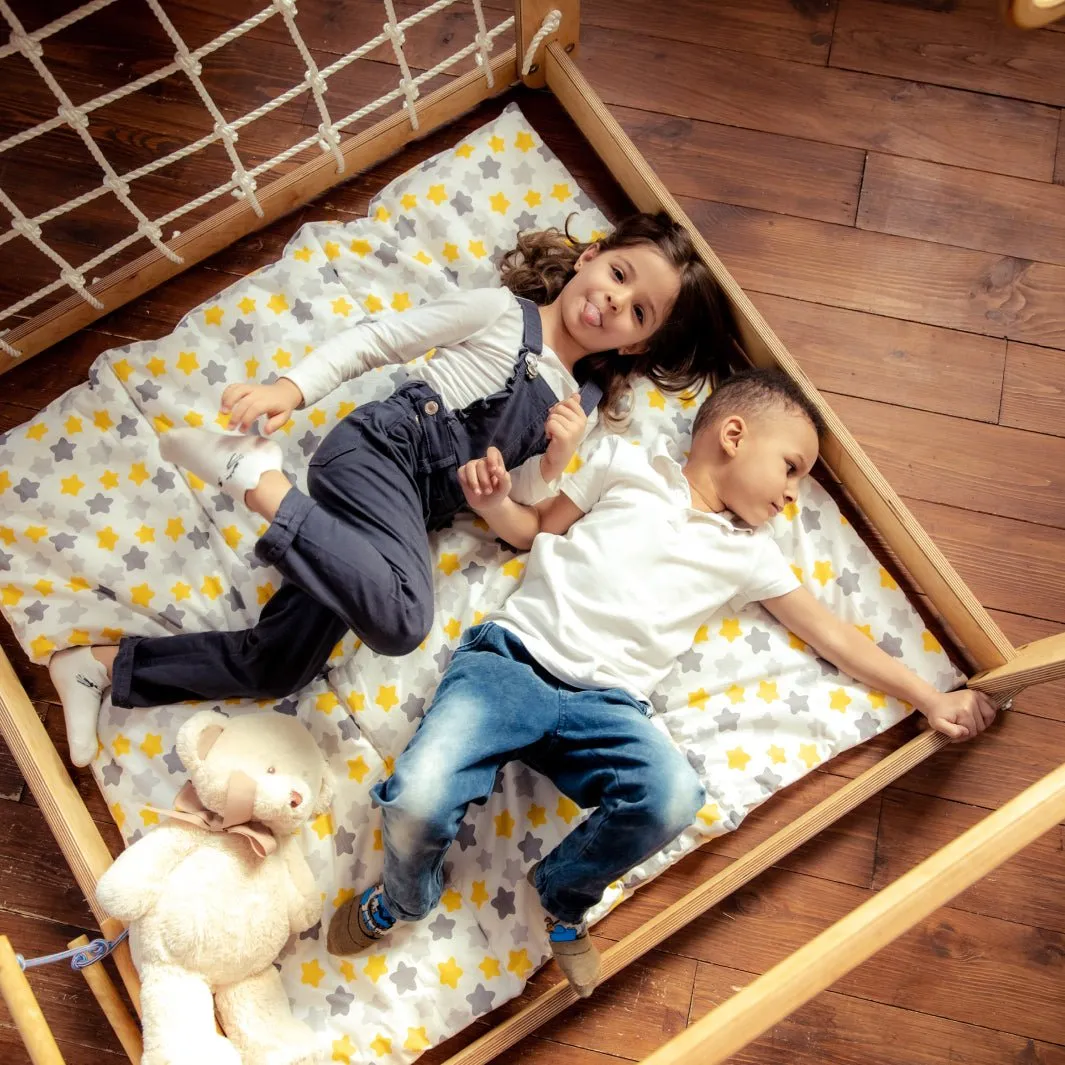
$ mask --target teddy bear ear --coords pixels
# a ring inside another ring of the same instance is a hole
[[[228,722],[228,718],[216,710],[206,710],[195,713],[179,729],[176,741],[177,752],[186,769],[189,773],[204,760],[212,747],[224,730]]]
[[[314,807],[314,814],[325,813],[330,807],[333,800],[335,785],[335,778],[333,772],[327,765],[324,770],[322,781]]]

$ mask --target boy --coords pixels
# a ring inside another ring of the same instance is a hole
[[[737,375],[717,387],[696,416],[689,459],[682,467],[659,445],[649,454],[617,437],[605,438],[554,499],[530,508],[509,499],[510,480],[496,452],[465,465],[459,474],[468,502],[503,540],[530,550],[523,582],[501,609],[465,635],[414,738],[374,794],[383,809],[385,857],[382,881],[340,908],[330,923],[328,942],[333,953],[354,953],[387,934],[397,919],[418,920],[436,906],[442,889],[441,864],[469,803],[491,793],[497,767],[518,758],[550,778],[572,800],[595,811],[535,867],[533,879],[548,918],[551,949],[568,979],[582,997],[592,992],[600,963],[582,918],[610,883],[667,844],[692,822],[703,801],[702,788],[683,755],[651,724],[648,698],[709,615],[728,601],[757,601],[815,651],[858,680],[914,704],[936,729],[958,742],[982,731],[994,719],[994,705],[978,691],[938,692],[819,603],[798,581],[770,534],[767,522],[798,496],[799,482],[815,464],[822,423],[817,412],[786,375],[758,369]]]

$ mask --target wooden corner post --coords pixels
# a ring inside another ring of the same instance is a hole
[[[546,86],[545,54],[548,43],[557,42],[567,54],[575,55],[579,42],[579,28],[580,0],[515,0],[515,36],[519,77],[526,86],[533,88],[542,88]],[[527,74],[523,72],[525,55],[545,20],[554,10],[561,16],[558,28],[540,40],[533,55],[532,64]]]

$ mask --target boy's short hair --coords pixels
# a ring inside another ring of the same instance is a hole
[[[791,378],[781,371],[773,369],[752,369],[736,373],[716,386],[697,412],[692,428],[693,439],[704,429],[729,416],[736,415],[747,417],[775,409],[790,411],[804,415],[812,425],[820,440],[825,430],[824,421],[819,411]]]

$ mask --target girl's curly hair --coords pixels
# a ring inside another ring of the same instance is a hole
[[[680,275],[680,288],[669,316],[650,338],[645,353],[620,357],[613,351],[591,354],[580,360],[575,370],[578,381],[594,380],[604,391],[599,407],[608,419],[618,420],[631,377],[646,376],[662,391],[673,393],[698,390],[707,383],[722,380],[730,374],[730,358],[735,348],[733,317],[725,295],[698,254],[687,231],[663,212],[655,215],[640,213],[624,218],[605,239],[584,244],[569,234],[569,219],[563,231],[556,228],[520,233],[516,247],[504,256],[500,265],[502,283],[514,293],[541,305],[552,302],[575,273],[575,262],[586,249],[596,244],[601,251],[648,244],[657,249]]]

